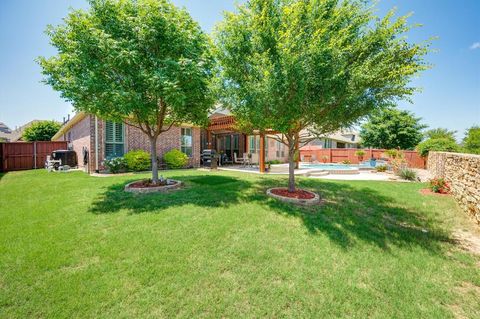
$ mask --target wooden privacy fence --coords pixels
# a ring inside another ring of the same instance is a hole
[[[62,150],[67,148],[67,142],[62,141],[58,142],[44,141],[39,142],[22,142],[0,143],[0,170],[5,172],[10,171],[35,169],[38,168],[43,168],[46,157],[56,150]]]
[[[330,163],[340,163],[347,160],[354,164],[359,164],[359,157],[354,154],[359,149],[311,149],[307,147],[305,149],[301,149],[300,153],[302,161],[314,161]],[[426,168],[426,159],[421,157],[416,151],[403,151],[406,160],[411,168]],[[364,149],[365,153],[363,157],[364,161],[373,158],[379,159],[382,158],[386,158],[385,154],[386,150],[382,149]]]

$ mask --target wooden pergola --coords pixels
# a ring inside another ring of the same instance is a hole
[[[234,132],[241,132],[236,125],[236,121],[234,115],[227,115],[223,116],[216,117],[211,119],[208,127],[207,128],[207,139],[210,141],[212,133],[229,131]],[[260,135],[259,164],[259,170],[261,173],[265,173],[265,134],[275,134],[278,132],[270,131],[267,132],[260,132],[254,135]]]

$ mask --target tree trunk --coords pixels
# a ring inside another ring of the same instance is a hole
[[[289,178],[288,191],[291,192],[295,192],[295,177],[294,173],[296,164],[295,161],[295,144],[294,142],[290,140],[288,145],[289,151],[288,155],[289,163]]]
[[[296,134],[295,137],[295,144],[294,142],[295,148],[295,154],[294,152],[295,160],[295,169],[299,169],[300,154],[299,145],[299,141],[300,139],[299,134]]]
[[[150,148],[151,158],[152,178],[152,183],[154,184],[158,184],[159,179],[158,178],[158,170],[157,155],[156,144],[158,137],[159,136],[152,136],[154,137],[150,137],[150,144],[151,150]]]

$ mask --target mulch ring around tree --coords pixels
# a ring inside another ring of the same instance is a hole
[[[436,193],[429,189],[422,189],[418,191],[420,192],[420,194],[427,196],[448,196],[451,194],[447,193]]]
[[[142,180],[133,182],[126,185],[124,189],[126,192],[137,193],[143,193],[143,194],[147,193],[164,192],[170,190],[178,189],[182,184],[182,182],[174,180],[169,179],[161,181],[155,184],[149,179],[145,179],[147,180]]]
[[[294,192],[289,192],[287,188],[272,188],[267,190],[267,195],[274,198],[284,202],[300,205],[308,206],[313,205],[320,203],[320,197],[318,194],[302,189],[298,189]]]

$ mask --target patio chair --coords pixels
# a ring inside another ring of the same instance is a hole
[[[238,158],[240,157],[238,157],[236,152],[234,152],[234,164],[239,164],[244,166],[246,161],[246,158],[244,157]]]
[[[247,158],[245,158],[245,162],[244,166],[252,167],[252,155],[253,154],[249,153],[247,154]]]

